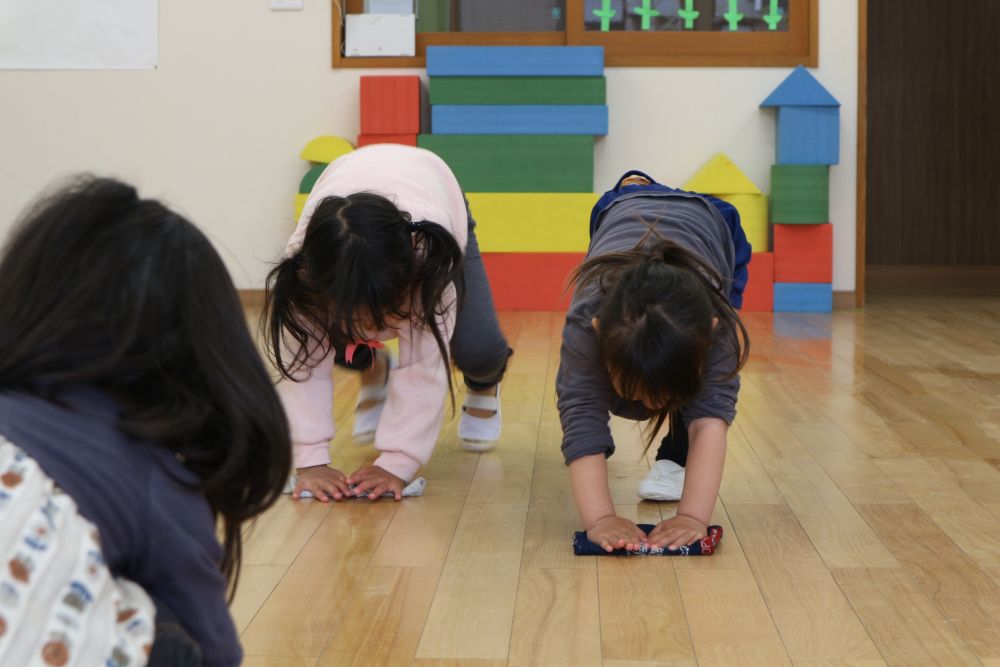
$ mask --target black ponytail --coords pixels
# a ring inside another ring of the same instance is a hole
[[[414,247],[418,260],[414,268],[413,283],[417,288],[419,297],[418,312],[422,317],[422,324],[432,332],[446,366],[450,369],[450,358],[448,344],[438,326],[438,317],[444,317],[452,303],[456,306],[455,317],[463,302],[464,284],[462,269],[462,251],[452,235],[440,225],[425,221],[417,221],[410,224],[413,235]],[[454,302],[445,301],[445,294],[450,283],[455,286]],[[454,411],[454,389],[452,383],[452,374],[448,371],[447,376],[449,391]]]
[[[749,355],[749,339],[745,326],[723,292],[724,283],[717,271],[702,259],[679,244],[666,239],[658,239],[647,245],[645,236],[635,248],[629,251],[599,255],[583,263],[570,278],[577,290],[596,290],[602,294],[597,333],[599,352],[617,390],[625,398],[641,397],[655,404],[648,432],[647,448],[670,415],[695,398],[702,389],[702,377],[712,345],[722,344],[733,356],[732,378],[745,364]]]
[[[454,284],[458,306],[462,301],[462,251],[452,235],[442,226],[429,221],[414,221],[385,197],[370,193],[358,193],[343,197],[331,196],[320,202],[310,220],[301,248],[275,266],[268,276],[262,323],[269,357],[284,378],[294,379],[297,371],[334,349],[344,349],[349,343],[366,338],[367,327],[379,331],[388,328],[391,320],[405,320],[432,333],[447,367],[451,367],[448,343],[438,325],[438,318],[445,315],[453,302],[446,299],[449,284]],[[447,375],[452,402],[454,397],[450,371]],[[289,359],[288,350],[296,350]]]

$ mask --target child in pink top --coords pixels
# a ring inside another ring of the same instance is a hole
[[[451,389],[451,356],[464,375],[468,391],[458,432],[466,448],[484,452],[500,436],[499,386],[510,352],[498,324],[467,205],[456,178],[442,160],[426,150],[384,143],[357,150],[334,161],[317,181],[287,247],[285,258],[269,274],[265,314],[269,353],[283,376],[278,388],[290,420],[298,480],[293,493],[298,498],[306,490],[322,501],[365,495],[373,499],[389,491],[399,500],[404,486],[430,458],[442,424],[446,399]],[[336,431],[331,415],[334,362],[362,372],[362,396],[355,419],[378,423],[373,437],[380,455],[373,464],[347,476],[331,467],[328,443]],[[391,364],[382,342],[399,338],[399,365]]]

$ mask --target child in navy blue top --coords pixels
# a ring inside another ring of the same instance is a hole
[[[284,412],[247,329],[236,291],[218,254],[194,226],[156,201],[140,199],[133,188],[112,180],[86,178],[40,202],[14,231],[0,260],[0,436],[28,454],[98,529],[102,552],[112,574],[136,582],[155,600],[160,618],[174,617],[194,642],[194,659],[207,666],[238,666],[243,656],[227,606],[227,586],[234,587],[240,563],[241,525],[277,500],[290,468],[291,452]],[[164,655],[157,636],[151,661]],[[217,523],[224,543],[216,539]]]

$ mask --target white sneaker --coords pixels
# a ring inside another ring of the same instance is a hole
[[[484,452],[493,449],[501,434],[502,426],[500,402],[500,387],[498,383],[495,396],[485,396],[467,393],[463,406],[458,427],[458,434],[460,442],[465,450],[475,452]],[[493,416],[486,418],[476,417],[469,414],[465,408],[494,411]]]
[[[640,483],[637,490],[638,496],[644,499],[658,501],[677,501],[681,498],[684,482],[685,468],[670,460],[658,460]]]
[[[385,382],[380,385],[372,385],[362,386],[359,391],[356,405],[369,401],[377,401],[374,405],[365,409],[356,408],[352,433],[352,439],[357,444],[367,444],[374,440],[377,427],[384,407],[388,392],[388,383],[389,373],[398,363],[391,354],[386,353],[388,358],[388,365]]]

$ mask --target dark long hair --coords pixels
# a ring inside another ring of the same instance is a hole
[[[358,193],[343,197],[331,196],[320,202],[309,222],[301,249],[275,266],[268,276],[262,325],[271,359],[283,377],[294,380],[296,370],[307,365],[311,359],[329,352],[330,347],[339,350],[365,336],[359,317],[379,331],[389,327],[391,320],[403,320],[432,332],[446,366],[450,364],[448,345],[436,321],[449,309],[444,297],[449,284],[454,284],[459,305],[462,297],[462,251],[451,234],[443,226],[425,221],[414,221],[385,197],[370,193]],[[449,372],[449,391],[453,394]]]
[[[120,406],[120,428],[127,434],[173,451],[200,480],[196,488],[205,495],[216,517],[222,519],[224,555],[221,568],[234,593],[242,552],[241,524],[269,507],[279,496],[291,466],[291,449],[286,419],[265,366],[251,338],[235,288],[221,260],[205,236],[190,223],[155,200],[140,199],[133,187],[110,179],[82,177],[37,204],[20,223],[7,244],[0,265],[0,391],[26,391],[57,401],[62,390],[79,385],[93,385],[109,393]]]
[[[627,399],[640,395],[657,406],[647,432],[647,448],[670,415],[697,396],[702,389],[702,375],[712,345],[721,344],[733,353],[732,377],[743,367],[749,355],[749,338],[743,323],[723,292],[723,282],[717,271],[696,255],[673,241],[660,239],[647,244],[645,237],[633,250],[599,255],[583,263],[570,278],[578,290],[597,289],[603,294],[597,316],[597,336],[599,353],[618,391]]]

